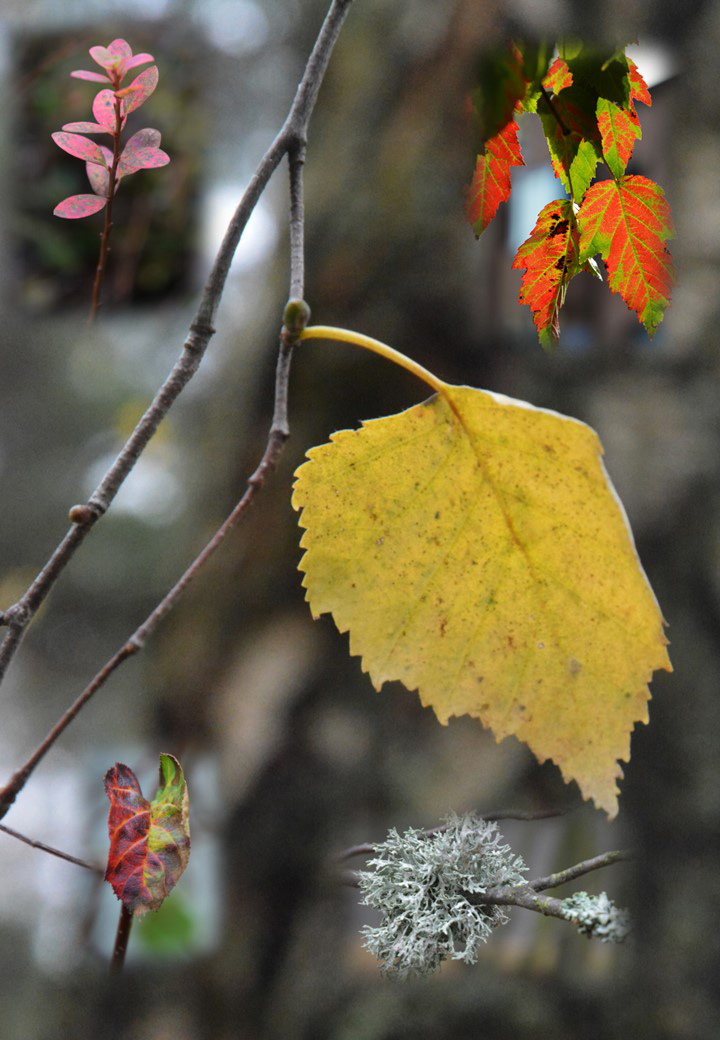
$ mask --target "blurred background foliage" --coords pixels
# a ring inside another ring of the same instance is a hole
[[[473,969],[449,964],[435,977],[398,986],[382,979],[358,937],[366,917],[353,893],[334,884],[328,862],[350,843],[382,838],[388,826],[432,826],[449,809],[539,808],[571,801],[556,772],[510,740],[500,745],[468,718],[441,729],[413,695],[392,684],[376,696],[329,619],[311,622],[297,576],[298,530],[288,502],[293,473],[307,449],[335,430],[415,404],[423,392],[409,376],[341,345],[307,344],[295,359],[291,390],[292,437],[281,465],[244,527],[229,540],[143,654],[116,674],[48,756],[7,819],[12,827],[101,863],[107,850],[102,775],[115,760],[127,762],[150,788],[160,750],[182,760],[192,798],[193,851],[186,876],[161,913],[137,929],[122,982],[105,976],[118,908],[112,893],[83,872],[0,836],[0,1018],[4,1036],[243,1040],[473,1040],[477,1037],[695,1040],[717,1036],[720,941],[709,915],[718,898],[720,613],[718,306],[720,142],[714,100],[720,25],[717,6],[520,0],[356,0],[330,67],[311,129],[307,169],[307,295],[316,319],[377,335],[454,382],[483,386],[585,419],[596,427],[670,629],[675,674],[655,681],[650,726],[636,731],[618,819],[611,825],[587,807],[562,820],[506,825],[503,831],[536,876],[617,845],[637,847],[638,861],[587,880],[632,908],[637,927],[633,942],[616,950],[590,943],[559,923],[517,913]],[[227,217],[288,107],[327,4],[319,0],[5,0],[0,23],[0,58],[4,97],[0,159],[3,321],[0,333],[0,608],[13,603],[64,532],[68,507],[87,496],[175,358]],[[173,582],[239,497],[262,451],[269,422],[277,331],[287,290],[286,191],[281,169],[247,229],[200,372],[47,603],[3,687],[0,768],[8,775]],[[463,101],[479,51],[500,43],[508,32],[639,40],[664,60],[631,172],[645,172],[666,188],[676,220],[678,284],[663,329],[650,344],[620,300],[589,278],[572,283],[559,351],[549,358],[538,348],[510,257],[548,195],[543,143],[526,127],[515,197],[478,245],[464,219],[461,200],[474,163]],[[66,75],[87,65],[86,49],[119,36],[157,56],[161,82],[136,123],[160,128],[172,164],[123,183],[105,306],[93,330],[84,325],[101,218],[71,223],[51,217],[55,202],[80,187],[84,167],[48,140],[64,121],[87,119],[94,89]]]

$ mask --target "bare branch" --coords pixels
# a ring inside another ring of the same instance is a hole
[[[531,810],[510,810],[487,813],[483,813],[480,818],[489,821],[517,820],[522,821],[532,821],[563,816],[579,807],[578,804],[562,808]],[[375,847],[374,843],[361,843],[347,848],[336,855],[335,862],[341,863],[355,857],[372,855]],[[433,828],[426,829],[425,833],[429,835],[441,833],[448,829],[446,824]]]
[[[515,906],[567,921],[568,917],[566,909],[563,905],[563,901],[552,897],[542,897],[538,895],[530,888],[525,886],[514,888],[502,886],[494,889],[489,889],[482,893],[477,894],[474,898],[479,905],[492,905]]]
[[[478,905],[492,905],[515,906],[568,921],[568,911],[562,899],[537,895],[542,891],[576,879],[586,874],[618,862],[630,860],[634,857],[631,852],[624,850],[614,850],[584,861],[553,875],[537,878],[522,885],[500,885],[472,895],[472,901]],[[339,884],[348,887],[359,888],[359,872],[343,869],[336,877]]]
[[[538,878],[528,883],[530,888],[536,891],[544,891],[575,880],[586,874],[618,862],[633,860],[635,854],[629,850],[615,850],[597,856],[577,864],[563,871],[544,877]]]
[[[108,661],[53,727],[21,768],[15,772],[5,787],[0,790],[0,819],[5,815],[41,760],[90,699],[107,681],[119,666],[142,649],[163,618],[171,611],[198,572],[221,545],[227,535],[243,518],[268,476],[275,468],[289,435],[287,413],[288,386],[292,349],[300,334],[301,325],[292,333],[283,327],[276,371],[275,404],[273,417],[264,453],[255,471],[248,479],[246,489],[238,503],[210,540],[163,599],[123,645]]]
[[[2,619],[8,630],[0,647],[0,684],[23,638],[24,632],[51,589],[93,526],[104,514],[172,405],[198,368],[214,330],[213,323],[223,292],[233,256],[248,221],[272,174],[286,153],[294,155],[291,165],[296,201],[293,208],[295,227],[292,233],[295,242],[292,291],[303,280],[298,250],[302,251],[302,192],[299,174],[309,122],[332,51],[352,0],[332,0],[283,127],[261,160],[231,220],[204,288],[198,308],[179,357],[151,404],[87,503],[70,509],[72,526],[20,600],[2,613]]]
[[[17,831],[3,824],[0,824],[0,831],[1,831],[33,848],[46,852],[61,859],[79,866],[98,874],[102,876],[104,873],[103,868],[98,865],[87,862],[46,844],[42,842],[31,839]]]
[[[303,175],[306,149],[304,143],[298,143],[289,151],[290,199],[289,232],[290,236],[290,299],[302,299],[304,295],[304,179]]]

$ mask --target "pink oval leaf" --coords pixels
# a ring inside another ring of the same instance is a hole
[[[94,46],[89,49],[89,54],[97,64],[106,69],[114,69],[118,63],[119,59],[111,53],[109,49],[101,46]]]
[[[107,204],[107,199],[95,195],[81,194],[68,197],[56,206],[53,212],[56,216],[68,219],[77,219],[89,216],[101,210]]]
[[[100,197],[107,198],[109,193],[109,189],[110,175],[108,169],[92,163],[86,163],[86,171],[88,179],[93,190]]]
[[[104,786],[111,804],[108,823],[110,843],[105,879],[111,884],[116,895],[130,912],[137,916],[159,908],[184,871],[189,857],[190,841],[187,788],[181,767],[172,755],[160,754],[160,786],[151,803],[145,799],[135,775],[130,768],[118,762],[104,777]]]
[[[72,122],[63,125],[62,130],[80,133],[96,133],[100,132],[105,133],[109,133],[108,128],[97,123],[89,122]]]
[[[110,43],[107,49],[109,53],[115,56],[118,56],[124,59],[128,59],[132,57],[132,49],[126,40],[121,38],[117,38]]]
[[[102,74],[85,70],[75,70],[70,73],[71,77],[89,81],[105,83],[109,83],[110,81],[108,77]]]
[[[106,165],[106,159],[100,147],[94,142],[77,134],[64,132],[56,132],[52,134],[52,138],[57,145],[70,154],[77,157],[103,166]]]
[[[143,64],[154,61],[155,60],[153,56],[147,53],[142,53],[134,56],[125,64],[124,69],[126,73],[131,69]]]
[[[159,76],[157,66],[153,65],[138,75],[126,89],[128,93],[123,102],[123,112],[126,116],[143,104],[156,88]]]
[[[161,132],[152,128],[145,128],[138,131],[130,137],[125,146],[125,150],[130,149],[134,150],[140,148],[158,148],[161,143]]]
[[[92,109],[96,120],[111,132],[114,133],[116,128],[115,97],[113,90],[106,89],[99,92],[94,99]]]
[[[127,155],[123,152],[118,169],[119,176],[126,176],[143,169],[159,168],[166,165],[170,162],[170,158],[162,149],[152,148],[142,148],[134,150]]]

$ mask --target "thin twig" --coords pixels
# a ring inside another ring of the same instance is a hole
[[[39,763],[84,706],[126,660],[141,651],[161,621],[173,608],[198,572],[221,545],[228,534],[246,513],[270,473],[276,466],[289,435],[287,411],[290,364],[293,346],[300,333],[291,334],[283,329],[276,371],[275,402],[273,417],[264,453],[255,471],[248,479],[245,492],[233,510],[181,577],[126,642],[106,663],[49,732],[21,768],[16,771],[4,788],[0,789],[0,819],[7,812]]]
[[[103,868],[96,864],[90,863],[39,841],[34,840],[3,824],[0,824],[0,831],[1,831],[33,848],[43,851],[66,861],[84,868],[102,876],[104,873]]]
[[[547,896],[540,896],[536,894],[572,881],[580,877],[618,862],[628,861],[634,858],[634,854],[627,850],[613,850],[584,861],[557,873],[544,877],[540,877],[518,886],[496,886],[474,896],[478,903],[485,905],[492,904],[496,905],[519,906],[545,915],[568,920],[567,908],[562,900]]]
[[[633,860],[635,854],[630,850],[615,850],[596,856],[557,873],[536,879],[527,884],[535,891],[544,891],[571,882],[582,876],[595,870],[600,869],[618,862]]]
[[[288,153],[290,184],[290,202],[289,225],[290,249],[290,298],[299,300],[304,297],[304,170],[306,146],[304,141],[296,144]]]
[[[70,512],[72,526],[20,600],[3,613],[8,630],[0,647],[0,684],[21,642],[24,633],[40,606],[94,524],[102,517],[172,405],[198,368],[214,330],[213,324],[234,254],[246,225],[273,173],[286,153],[295,153],[294,166],[303,154],[308,126],[333,48],[352,0],[332,0],[283,127],[262,158],[231,220],[204,288],[197,311],[178,359],[147,410],[113,463],[86,504],[73,507]]]
[[[481,818],[488,821],[516,820],[523,821],[532,821],[562,816],[572,811],[580,806],[571,806],[563,808],[532,810],[509,810],[482,814]],[[336,863],[341,863],[355,857],[372,855],[376,846],[372,843],[361,843],[349,847],[337,854],[334,858]],[[440,825],[434,828],[426,829],[425,834],[430,835],[442,833],[447,829],[447,825]]]

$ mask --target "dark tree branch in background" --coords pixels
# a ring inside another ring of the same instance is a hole
[[[9,629],[0,648],[0,682],[19,645],[26,627],[93,525],[105,512],[178,395],[197,370],[214,330],[213,325],[235,251],[248,221],[271,176],[285,154],[289,157],[290,173],[291,303],[286,310],[277,363],[274,414],[265,451],[238,504],[181,578],[124,645],[98,673],[0,793],[0,819],[5,814],[44,755],[90,699],[124,661],[139,651],[165,615],[172,609],[193,578],[243,516],[277,463],[289,433],[287,414],[288,381],[292,349],[309,317],[309,310],[301,299],[304,280],[302,174],[308,125],[333,48],[352,0],[332,0],[284,125],[262,159],[231,220],[205,286],[202,297],[180,357],[144,415],[87,504],[73,507],[69,515],[74,524],[22,598],[2,616]]]
[[[94,864],[88,862],[57,849],[42,842],[31,839],[17,831],[3,824],[0,824],[0,830],[12,837],[32,847],[50,854],[66,861],[84,868],[100,875],[104,874],[103,868],[98,865]]]
[[[481,819],[497,822],[505,820],[531,821],[559,817],[575,810],[580,805],[574,805],[563,808],[532,810],[510,810],[480,814]],[[335,862],[341,863],[355,857],[371,855],[376,847],[373,843],[361,843],[347,848],[335,856]],[[429,835],[441,833],[448,829],[446,824],[433,828],[428,829],[424,832]]]

